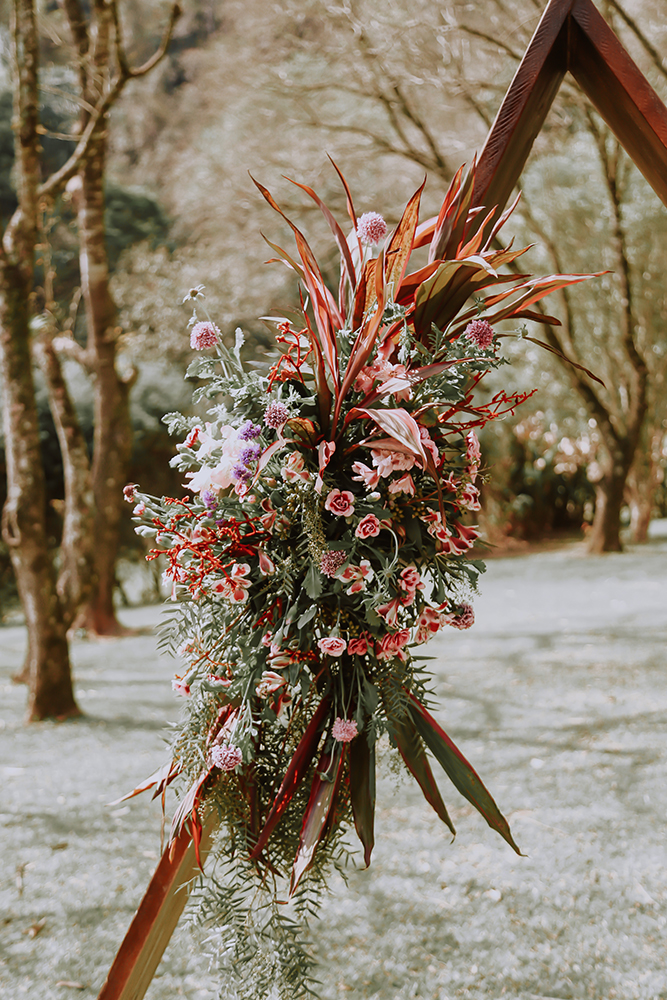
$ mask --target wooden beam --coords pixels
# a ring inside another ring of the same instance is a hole
[[[496,116],[479,157],[474,194],[475,203],[479,205],[504,207],[518,181],[535,140],[540,131],[568,68],[568,22],[573,0],[552,0],[546,8]]]
[[[667,109],[623,47],[619,40],[590,0],[575,0],[572,8],[569,59],[569,69],[582,89],[638,167],[663,203],[667,206]]]
[[[185,825],[169,849],[165,850],[117,954],[97,1000],[140,1000],[144,997],[188,899],[189,885],[199,872],[194,845],[188,829]],[[215,832],[219,824],[218,814],[215,808],[210,810],[203,823],[200,856],[203,864],[210,850]]]

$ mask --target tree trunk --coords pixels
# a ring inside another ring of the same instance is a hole
[[[93,589],[95,568],[95,545],[94,526],[95,504],[87,446],[62,370],[50,333],[43,336],[35,345],[34,351],[47,386],[50,407],[58,437],[64,472],[65,496],[57,589],[63,610],[63,617],[67,627],[71,627],[79,611]]]
[[[117,310],[109,289],[109,276],[104,227],[104,176],[106,164],[106,138],[101,134],[91,145],[90,154],[78,177],[74,191],[80,239],[80,266],[88,335],[87,354],[95,382],[94,439],[92,481],[96,507],[95,526],[95,568],[96,584],[86,607],[83,622],[88,630],[99,635],[119,635],[128,632],[117,620],[114,606],[115,570],[121,517],[124,509],[122,490],[127,481],[132,445],[132,429],[129,405],[129,395],[133,378],[123,380],[116,368],[117,340]]]
[[[0,266],[0,364],[3,380],[3,416],[7,465],[8,495],[2,514],[2,535],[9,549],[30,637],[28,649],[29,694],[27,712],[28,721],[37,721],[52,717],[61,719],[81,714],[74,698],[71,676],[66,624],[56,589],[56,572],[46,526],[45,490],[30,350],[29,305],[32,288],[31,268],[5,260]]]
[[[605,552],[619,552],[623,550],[620,534],[620,517],[624,499],[625,487],[628,470],[626,464],[611,463],[600,480],[595,484],[596,500],[594,519],[587,540],[587,549],[590,554],[599,554]]]

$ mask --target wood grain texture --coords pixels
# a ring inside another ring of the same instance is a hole
[[[166,849],[116,956],[97,1000],[140,1000],[144,997],[188,899],[188,885],[199,872],[194,845],[188,830],[185,826],[170,848]],[[204,820],[200,848],[200,856],[203,864],[210,850],[215,832],[219,824],[217,811],[213,808]]]
[[[504,207],[521,174],[535,139],[541,128],[566,73],[570,71],[583,91],[607,123],[663,202],[667,205],[667,109],[596,8],[591,0],[550,0],[489,132],[479,159],[474,200],[477,205]]]

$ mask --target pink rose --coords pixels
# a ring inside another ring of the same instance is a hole
[[[376,655],[379,660],[390,660],[396,658],[404,661],[406,657],[403,648],[410,639],[410,629],[402,629],[394,633],[387,633],[376,645]]]
[[[381,528],[380,522],[376,516],[372,514],[367,514],[358,524],[355,530],[355,536],[362,539],[379,535]]]
[[[362,633],[359,637],[348,640],[347,650],[350,655],[365,655],[368,650],[368,646],[367,633]]]
[[[318,641],[319,650],[326,655],[337,657],[341,655],[347,647],[346,641],[342,638],[330,636],[323,638]]]
[[[334,489],[329,493],[325,502],[325,509],[338,516],[348,517],[354,512],[354,496],[351,492]]]
[[[399,587],[404,590],[409,591],[423,590],[424,586],[417,568],[413,565],[409,565],[400,572]]]

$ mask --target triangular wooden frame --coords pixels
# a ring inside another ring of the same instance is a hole
[[[590,0],[550,0],[499,110],[479,158],[474,196],[476,204],[503,208],[518,181],[531,149],[567,72],[571,74],[663,202],[667,206],[667,109],[621,44],[619,40]]]
[[[663,202],[667,206],[667,110],[590,0],[550,0],[496,117],[479,158],[474,195],[475,204],[503,208],[518,180],[526,161],[566,73],[571,73]],[[187,900],[187,886],[196,873],[195,851],[188,831],[184,827],[171,849],[165,852],[114,961],[97,1000],[142,1000]],[[209,851],[216,823],[214,812],[205,821],[205,835],[200,848],[202,860]]]

